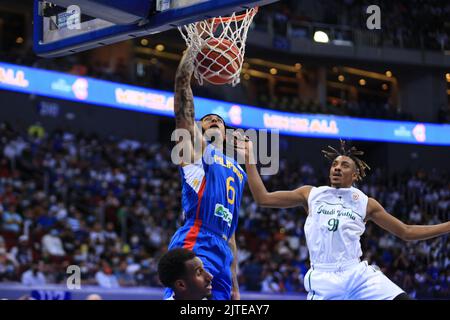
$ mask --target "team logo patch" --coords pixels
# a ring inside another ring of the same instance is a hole
[[[219,217],[223,219],[227,224],[230,228],[233,217],[231,213],[228,208],[225,207],[221,204],[216,204],[214,212],[214,215]]]
[[[359,195],[357,193],[353,193],[352,195],[352,199],[355,201],[357,201],[359,199]]]

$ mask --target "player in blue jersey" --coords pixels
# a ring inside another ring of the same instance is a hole
[[[226,137],[225,132],[226,128],[224,120],[219,115],[211,114],[205,115],[200,121],[201,127],[197,126],[194,119],[194,106],[193,95],[190,84],[194,67],[188,50],[183,57],[178,68],[175,81],[175,93],[174,108],[177,130],[189,132],[189,139],[181,139],[177,142],[177,146],[182,146],[183,153],[190,154],[187,161],[179,162],[182,181],[182,207],[185,220],[184,225],[179,228],[173,236],[169,245],[169,249],[182,247],[193,251],[202,261],[206,270],[213,275],[212,286],[212,299],[221,300],[240,299],[236,270],[237,268],[235,232],[237,226],[240,204],[246,180],[246,173],[234,159],[226,156],[223,151]],[[165,292],[165,298],[169,297],[174,293],[168,287]]]

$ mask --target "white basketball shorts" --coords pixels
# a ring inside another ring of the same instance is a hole
[[[376,266],[368,265],[367,261],[361,261],[355,260],[343,265],[329,264],[313,264],[305,276],[304,281],[305,288],[308,293],[307,300],[391,300],[405,292],[385,276]]]

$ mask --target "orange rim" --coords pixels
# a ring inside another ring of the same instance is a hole
[[[244,20],[247,16],[248,15],[250,15],[255,16],[258,11],[259,7],[254,7],[247,12],[233,17],[221,17],[213,18],[211,19],[214,24],[225,23],[227,23],[231,21],[240,21]]]

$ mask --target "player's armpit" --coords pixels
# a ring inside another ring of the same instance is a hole
[[[175,164],[179,165],[184,166],[192,164],[196,164],[202,158],[203,152],[205,149],[206,145],[202,136],[199,129],[196,128],[198,124],[194,124],[194,134],[195,136],[192,142],[192,134],[186,129],[179,128],[173,132],[171,140],[176,141],[176,145],[172,150],[172,160]]]

